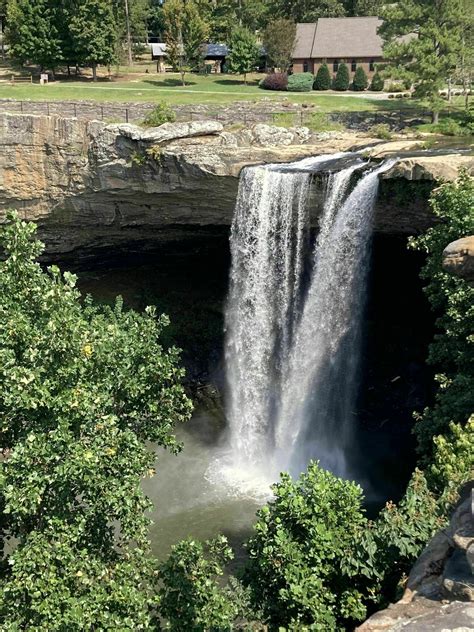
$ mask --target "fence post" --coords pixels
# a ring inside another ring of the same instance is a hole
[[[104,118],[104,108],[105,107],[101,106],[101,119],[103,122]]]
[[[126,123],[129,123],[129,111],[127,107],[125,110],[125,113]]]
[[[23,101],[21,101],[20,104],[20,110],[22,114],[23,112]]]
[[[74,103],[74,117],[77,118],[77,105],[78,104]]]
[[[48,101],[47,104],[47,115],[50,116],[50,105]]]

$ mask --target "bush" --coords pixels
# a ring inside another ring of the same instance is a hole
[[[384,87],[384,81],[380,73],[376,72],[373,77],[370,86],[370,90],[373,91],[383,91]]]
[[[357,67],[354,75],[352,87],[354,91],[363,91],[367,89],[368,85],[368,81],[367,76],[362,66]]]
[[[370,135],[380,139],[387,140],[391,140],[392,136],[389,125],[387,124],[376,124],[371,127],[368,131]]]
[[[165,123],[172,122],[176,121],[176,115],[172,108],[165,102],[161,102],[156,106],[153,109],[146,117],[143,122],[144,125],[148,127],[157,127]]]
[[[431,125],[431,132],[438,133],[443,135],[452,136],[461,136],[466,134],[466,132],[469,133],[458,121],[452,118],[448,117],[447,118],[443,118],[435,125]]]
[[[326,113],[320,112],[312,112],[309,117],[305,120],[305,124],[310,130],[318,132],[341,130],[345,127],[340,123],[331,119]]]
[[[403,92],[405,89],[403,83],[392,83],[387,87],[387,91],[392,92]]]
[[[288,79],[288,91],[293,92],[310,92],[312,89],[314,81],[314,76],[310,73],[296,73],[289,76]]]
[[[237,608],[229,596],[219,585],[216,579],[223,575],[223,566],[232,559],[233,555],[224,536],[204,544],[191,540],[186,540],[174,545],[167,561],[160,566],[161,588],[159,592],[160,600],[159,613],[168,622],[167,628],[176,632],[187,630],[201,631],[210,630],[230,630],[233,621],[237,614]]]
[[[333,85],[334,89],[338,91],[345,91],[349,89],[350,82],[349,71],[347,65],[343,63],[341,63],[338,68],[336,76],[334,80]]]
[[[267,75],[260,81],[259,86],[263,89],[268,90],[283,91],[287,90],[288,86],[288,75],[285,73],[272,73]]]
[[[317,463],[312,463],[296,482],[288,474],[282,474],[280,482],[272,487],[275,498],[257,514],[258,521],[254,528],[255,534],[248,543],[250,562],[243,582],[248,584],[255,607],[262,610],[265,622],[290,629],[305,629],[306,625],[325,630],[335,630],[350,622],[363,619],[366,614],[363,599],[367,579],[358,573],[356,578],[352,573],[353,547],[368,525],[362,509],[362,489],[354,483],[338,478],[319,467]]]
[[[331,86],[331,79],[329,69],[327,64],[322,64],[318,69],[314,83],[314,90],[329,90]]]

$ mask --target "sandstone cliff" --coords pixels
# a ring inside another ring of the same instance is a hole
[[[307,128],[285,129],[262,125],[232,133],[224,130],[218,122],[180,123],[147,130],[128,124],[115,125],[54,117],[2,113],[0,117],[0,214],[11,208],[19,209],[24,217],[38,222],[40,234],[51,257],[114,248],[149,248],[164,240],[180,239],[183,232],[230,226],[237,192],[238,176],[243,166],[271,162],[285,162],[308,156],[362,147],[379,141],[345,133],[311,134]],[[439,166],[448,164],[445,158],[434,165],[422,157],[402,159],[399,169],[382,182],[375,229],[382,232],[409,233],[423,229],[433,221],[425,200],[436,179],[441,176],[453,177],[459,164],[468,164],[464,157],[450,157],[450,170]]]

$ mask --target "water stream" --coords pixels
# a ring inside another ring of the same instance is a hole
[[[351,433],[359,353],[362,313],[364,304],[373,208],[377,193],[379,174],[393,166],[393,160],[364,173],[352,192],[347,194],[353,172],[365,164],[351,153],[308,159],[281,168],[276,165],[248,168],[242,173],[231,237],[232,261],[226,319],[226,359],[228,390],[229,451],[217,466],[223,477],[238,486],[261,485],[276,478],[283,469],[299,475],[311,458],[318,458],[324,466],[341,476],[350,476]],[[312,174],[348,157],[352,158],[351,164],[331,173],[328,178],[318,237],[309,260],[309,280],[304,278],[308,265],[310,225],[308,207],[308,198]]]

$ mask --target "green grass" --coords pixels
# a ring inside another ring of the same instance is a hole
[[[139,75],[135,78],[126,80],[104,79],[96,83],[89,80],[64,80],[44,86],[18,84],[20,85],[0,84],[0,98],[12,98],[22,100],[40,100],[44,101],[65,100],[84,100],[102,102],[154,102],[165,100],[172,105],[204,103],[223,104],[244,100],[270,100],[278,102],[287,101],[294,103],[314,104],[321,112],[340,111],[363,111],[384,109],[395,110],[398,105],[389,100],[377,100],[362,96],[323,95],[317,92],[302,94],[263,91],[258,86],[259,75],[252,77],[246,86],[240,77],[225,75],[204,76],[187,74],[186,86],[182,88],[178,75],[168,73],[164,75]]]

